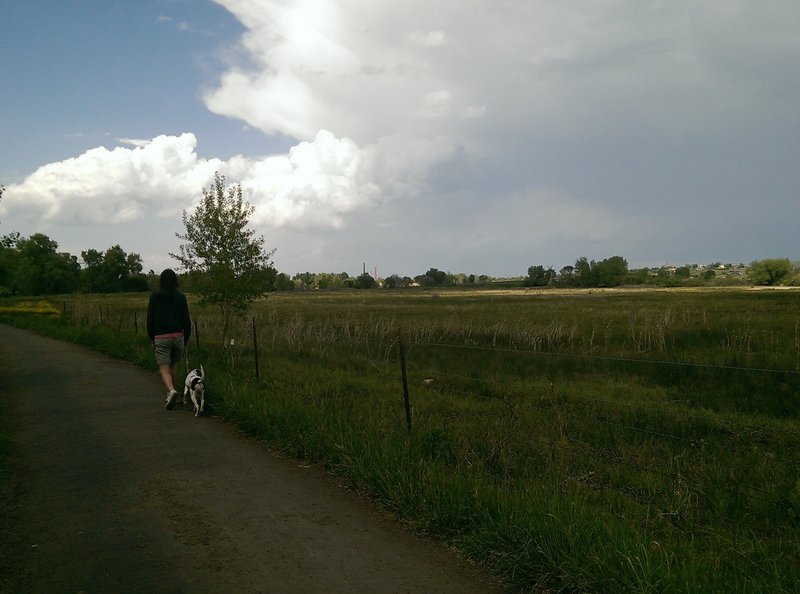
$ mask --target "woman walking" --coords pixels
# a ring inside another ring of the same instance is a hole
[[[175,388],[177,381],[178,365],[182,358],[191,334],[191,325],[187,300],[184,294],[178,290],[178,277],[172,269],[165,269],[160,276],[160,288],[151,294],[148,305],[147,324],[148,335],[154,348],[160,376],[167,392],[165,409],[173,410],[179,393]]]

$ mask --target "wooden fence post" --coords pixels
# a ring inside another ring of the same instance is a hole
[[[252,317],[252,327],[254,350],[255,368],[257,381],[260,381],[259,356],[258,349],[258,344],[256,326],[255,317]]]
[[[403,335],[401,330],[398,336],[398,341],[402,378],[404,397],[404,403],[407,427],[408,434],[411,434],[412,430],[412,422],[411,409],[408,385],[405,352],[405,347]]]

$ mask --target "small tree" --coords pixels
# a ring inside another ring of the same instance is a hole
[[[288,275],[284,273],[279,273],[273,268],[270,272],[273,278],[272,283],[272,288],[277,291],[287,291],[296,289],[294,283]]]
[[[18,231],[13,233],[0,237],[0,295],[7,294],[15,294],[17,289],[15,279],[17,269],[19,265],[19,260],[17,250],[17,242],[21,239]]]
[[[792,271],[792,264],[788,258],[772,258],[752,262],[750,266],[750,278],[753,284],[759,285],[772,286],[780,284]]]
[[[419,275],[414,278],[415,282],[419,285],[423,287],[430,287],[436,285],[436,279],[426,274],[422,275]]]
[[[437,285],[443,285],[447,284],[448,280],[448,276],[445,271],[441,271],[435,268],[430,268],[425,274],[419,276],[426,276],[433,280],[432,284]]]
[[[392,274],[384,280],[383,287],[388,289],[407,288],[411,286],[414,281],[410,278],[406,276],[401,278],[398,274]]]
[[[363,273],[356,278],[355,284],[355,288],[360,289],[371,289],[377,287],[377,282],[371,275],[367,273]]]
[[[203,198],[191,216],[184,210],[182,219],[187,233],[175,235],[186,243],[180,246],[180,254],[169,254],[179,261],[182,267],[196,278],[197,291],[201,296],[201,303],[218,307],[223,321],[223,343],[227,344],[231,319],[235,312],[244,312],[253,301],[264,293],[267,287],[274,249],[268,252],[263,250],[264,236],[255,237],[255,230],[248,228],[249,219],[255,208],[243,200],[240,184],[226,187],[224,176],[217,172],[209,188],[203,188]]]
[[[546,286],[552,283],[552,282],[555,277],[555,270],[551,267],[545,269],[545,267],[541,265],[538,265],[529,267],[527,276],[524,280],[524,286],[529,287]]]

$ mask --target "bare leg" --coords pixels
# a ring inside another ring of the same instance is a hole
[[[177,364],[164,364],[159,366],[159,373],[167,392],[173,391],[176,379],[177,369]]]
[[[170,369],[169,369],[172,382],[173,388],[178,385],[178,364],[179,363],[175,362],[170,365]]]

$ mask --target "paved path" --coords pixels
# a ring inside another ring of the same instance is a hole
[[[0,398],[5,399],[0,427],[10,430],[12,453],[0,495],[0,592],[86,592],[90,593],[171,592],[368,593],[372,592],[469,593],[497,591],[490,582],[438,545],[410,534],[356,496],[341,489],[318,471],[275,455],[219,420],[195,417],[188,411],[164,411],[162,391],[157,375],[78,347],[0,325]]]

